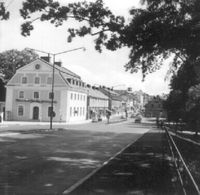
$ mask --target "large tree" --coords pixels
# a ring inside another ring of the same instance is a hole
[[[93,2],[82,1],[77,3],[72,3],[65,5],[60,5],[57,1],[49,0],[25,0],[21,9],[20,12],[25,21],[22,25],[22,34],[27,37],[33,29],[35,20],[48,21],[56,26],[62,25],[62,24],[70,19],[74,19],[80,23],[80,28],[75,29],[70,27],[68,30],[70,42],[75,36],[83,36],[90,35],[95,36],[95,47],[99,52],[104,47],[110,50],[115,50],[124,47],[129,47],[130,51],[129,60],[125,66],[125,68],[131,72],[136,72],[140,69],[142,69],[143,75],[159,69],[162,64],[163,60],[167,58],[173,54],[174,58],[172,65],[172,69],[178,67],[187,60],[189,62],[195,62],[200,53],[200,35],[199,31],[200,15],[200,0],[141,0],[144,6],[140,9],[134,8],[130,9],[130,20],[126,21],[123,16],[115,16],[109,8],[105,7],[103,0],[97,0]]]
[[[39,57],[38,56],[34,51],[25,49],[21,51],[15,50],[11,50],[5,51],[1,53],[0,54],[0,72],[3,76],[3,78],[5,82],[11,78],[15,73],[17,69],[29,63],[35,59]]]
[[[5,99],[5,92],[6,94],[5,86],[7,82],[15,73],[17,69],[29,63],[35,59],[39,57],[38,56],[34,51],[25,49],[21,51],[15,50],[10,50],[0,53],[0,76],[1,74],[0,81],[0,100],[4,101]]]
[[[199,27],[200,15],[198,14],[200,10],[200,0],[146,0],[140,1],[145,5],[143,9],[138,9],[132,8],[130,11],[131,20],[126,22],[123,16],[115,16],[104,4],[102,0],[96,0],[96,2],[90,3],[84,1],[77,3],[71,3],[67,5],[60,5],[59,3],[52,0],[27,0],[23,3],[23,7],[20,11],[22,16],[26,21],[22,26],[22,34],[25,36],[30,35],[30,31],[33,30],[34,20],[48,21],[56,26],[62,25],[66,21],[72,18],[80,22],[81,27],[76,29],[70,28],[68,30],[70,40],[76,36],[81,36],[90,35],[95,36],[95,47],[99,52],[104,47],[110,50],[115,50],[122,47],[129,47],[130,51],[129,60],[125,67],[132,72],[136,72],[140,69],[142,69],[143,75],[159,69],[162,64],[163,59],[167,58],[173,54],[174,58],[172,65],[173,68],[177,68],[181,64],[187,60],[189,62],[195,62],[200,53],[200,38]],[[37,11],[37,18],[33,18],[33,17]]]

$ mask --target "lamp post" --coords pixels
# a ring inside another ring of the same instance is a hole
[[[28,49],[33,50],[37,52],[44,53],[48,55],[48,58],[51,54],[53,57],[53,61],[52,76],[51,94],[51,103],[50,118],[50,130],[52,130],[53,117],[55,116],[54,111],[53,107],[54,109],[54,83],[55,67],[55,56],[62,54],[67,53],[78,50],[82,49],[84,51],[86,50],[85,47],[81,47],[73,49],[60,52],[56,53],[52,53],[39,50],[35,49],[28,48]]]

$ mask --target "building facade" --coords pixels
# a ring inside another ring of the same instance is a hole
[[[88,95],[88,119],[91,119],[96,120],[101,119],[106,116],[106,111],[108,108],[108,103],[109,99],[108,96],[104,95],[99,89],[100,88],[94,87],[89,86],[91,85],[87,85]]]
[[[6,96],[6,120],[27,121],[49,121],[50,119],[51,108],[52,90],[52,86],[53,78],[52,80],[53,65],[42,59],[37,59],[29,64],[22,67],[18,69],[16,73],[7,84],[6,89],[7,89]],[[86,120],[87,92],[85,86],[80,77],[67,69],[59,66],[55,65],[54,78],[54,96],[53,109],[55,113],[55,118],[54,116],[53,121],[62,122],[77,121]]]
[[[119,94],[113,90],[109,88],[107,88],[103,86],[99,88],[100,91],[109,98],[108,107],[108,108],[112,113],[113,114],[119,114],[124,112],[123,101]]]

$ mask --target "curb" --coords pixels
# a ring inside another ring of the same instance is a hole
[[[68,194],[72,192],[81,185],[87,180],[94,175],[104,167],[110,162],[114,159],[121,153],[124,151],[138,140],[133,140],[135,141],[128,144],[113,156],[111,157],[101,165],[101,166],[94,170],[90,173],[81,179],[70,187],[63,192],[62,194]],[[140,138],[142,137],[150,131],[152,129],[150,129],[145,133],[140,137]]]

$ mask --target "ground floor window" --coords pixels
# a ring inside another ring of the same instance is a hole
[[[24,114],[24,107],[22,106],[18,106],[18,116],[23,116]]]
[[[70,116],[72,116],[72,107],[70,107]]]
[[[48,117],[52,116],[51,115],[51,109],[52,111],[51,107],[48,107]]]
[[[80,116],[82,116],[82,107],[80,107]]]

